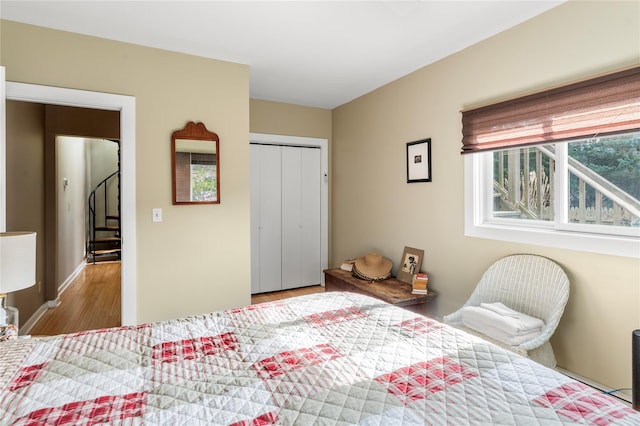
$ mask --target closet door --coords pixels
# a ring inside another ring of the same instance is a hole
[[[282,289],[287,289],[317,284],[321,283],[320,246],[320,150],[314,148],[282,147]]]
[[[251,294],[260,293],[260,267],[261,263],[260,254],[260,206],[259,202],[260,196],[260,146],[252,144],[250,146],[250,242],[251,264]]]
[[[300,150],[302,155],[301,182],[302,227],[301,231],[302,247],[301,251],[302,257],[301,285],[306,286],[320,284],[322,279],[321,252],[321,160],[319,148],[305,148]]]
[[[281,147],[265,145],[251,145],[251,217],[252,293],[268,292],[281,290],[281,269],[282,261],[281,240],[282,236],[281,217],[281,167]]]
[[[302,203],[301,194],[301,170],[302,166],[300,148],[296,147],[282,147],[282,258],[283,262],[282,273],[282,289],[301,287],[301,238],[302,216],[301,207]]]

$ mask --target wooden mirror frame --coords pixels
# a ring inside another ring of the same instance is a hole
[[[172,192],[174,205],[189,204],[220,204],[220,163],[219,138],[216,133],[208,131],[203,123],[190,121],[186,123],[185,128],[173,132],[171,137],[172,179]],[[182,140],[192,141],[196,143],[201,142],[210,142],[215,143],[216,189],[216,195],[215,200],[191,201],[191,194],[189,194],[189,200],[185,201],[182,197],[178,197],[178,180],[177,165],[177,141]]]

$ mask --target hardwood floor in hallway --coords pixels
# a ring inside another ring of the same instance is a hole
[[[56,308],[48,310],[29,332],[31,336],[43,336],[77,332],[87,330],[121,326],[121,265],[119,261],[87,264],[83,270],[60,296],[61,304]],[[320,286],[311,286],[302,288],[254,295],[250,296],[252,304],[282,299],[305,294],[324,292],[324,288]]]
[[[114,261],[86,265],[82,271],[60,296],[61,303],[58,307],[48,310],[36,324],[29,333],[34,336],[51,335],[76,332],[94,329],[121,326],[121,261]]]

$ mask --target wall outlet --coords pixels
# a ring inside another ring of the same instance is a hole
[[[153,208],[152,211],[152,218],[153,222],[162,222],[162,209],[160,208]]]

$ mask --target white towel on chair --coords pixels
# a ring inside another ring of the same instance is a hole
[[[507,316],[515,318],[519,318],[523,314],[509,308],[503,304],[499,302],[493,303],[479,303],[482,308],[488,309],[499,314],[503,316]]]
[[[541,334],[540,330],[533,331],[529,333],[514,336],[510,335],[499,329],[488,325],[472,323],[468,323],[463,320],[463,324],[469,328],[510,346],[518,346],[537,337]]]
[[[499,314],[494,310],[483,307],[469,306],[461,309],[463,323],[468,324],[474,324],[478,326],[487,326],[496,328],[511,336],[525,335],[537,331],[541,331],[544,325],[542,320],[511,310],[502,304],[508,311],[504,311],[512,315],[509,311],[516,313],[517,317]],[[492,306],[496,309],[503,310],[500,306]]]

